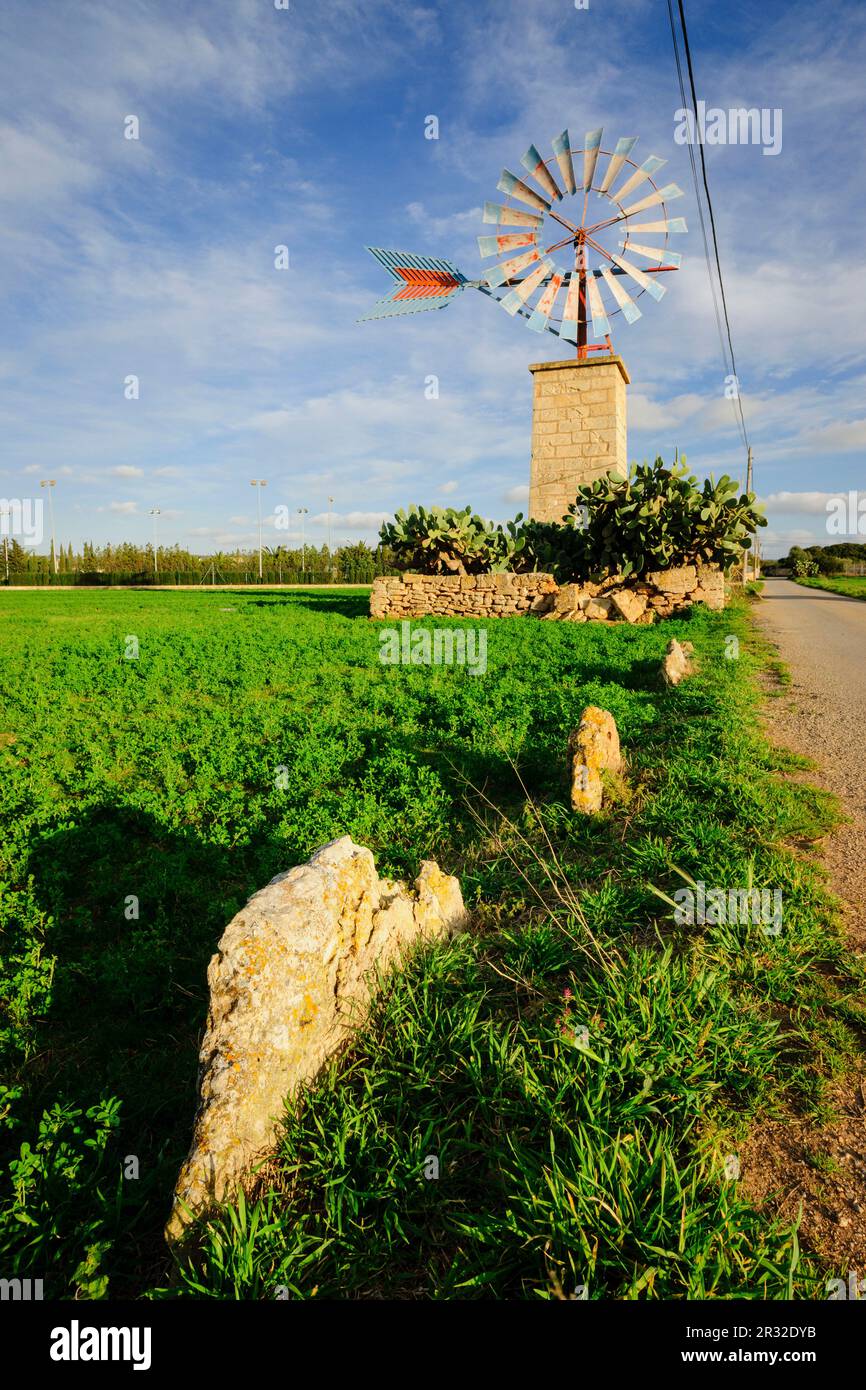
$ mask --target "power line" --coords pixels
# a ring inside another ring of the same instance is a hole
[[[699,136],[696,91],[683,0],[678,0],[678,5],[692,100],[691,109],[694,114],[694,134],[700,153],[703,185],[711,227],[714,255],[725,326],[723,330],[711,259],[692,139],[688,141],[689,156],[716,322],[726,373],[729,359],[731,371],[735,381],[736,393],[732,400],[741,436],[748,450],[749,442],[742,403],[723,279],[712,202],[708,183],[703,143]],[[670,25],[683,111],[687,110],[687,104],[672,4],[672,0],[667,0]]]

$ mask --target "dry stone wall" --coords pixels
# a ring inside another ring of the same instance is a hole
[[[552,576],[540,573],[520,574],[504,573],[473,576],[438,576],[407,574],[400,577],[379,577],[373,583],[370,612],[373,618],[426,616],[513,616],[518,614],[546,612],[558,588]]]
[[[407,575],[375,579],[370,600],[370,616],[379,619],[398,619],[426,616],[457,617],[494,617],[531,615],[547,620],[570,621],[622,621],[645,624],[681,612],[698,601],[716,610],[725,607],[724,575],[717,567],[688,565],[650,573],[637,580],[613,576],[597,584],[591,582],[558,586],[551,575],[538,573],[455,576]]]

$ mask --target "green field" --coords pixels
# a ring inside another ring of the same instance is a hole
[[[819,576],[797,580],[804,586],[822,589],[854,598],[866,599],[866,576],[852,576],[848,577],[828,576]]]
[[[778,776],[789,764],[755,730],[753,674],[759,663],[745,609],[638,628],[501,620],[488,626],[488,671],[382,665],[364,594],[242,592],[0,594],[0,804],[4,1135],[0,1248],[4,1272],[44,1278],[46,1297],[134,1297],[170,1284],[161,1230],[192,1127],[198,1042],[206,1010],[205,967],[224,925],[258,886],[344,832],[375,850],[379,871],[412,876],[423,856],[460,875],[473,926],[466,935],[421,957],[386,987],[357,1046],[289,1109],[281,1154],[257,1207],[228,1208],[206,1234],[202,1259],[172,1283],[171,1296],[270,1297],[283,1285],[299,1297],[566,1297],[580,1284],[594,1297],[808,1296],[820,1272],[798,1257],[795,1238],[749,1208],[720,1168],[756,1119],[791,1103],[821,1108],[825,1079],[844,1065],[864,1021],[861,979],[852,977],[817,874],[781,846],[788,837],[816,834],[832,814],[820,795]],[[569,811],[564,745],[587,702],[613,711],[629,764],[608,814],[586,821]],[[654,891],[682,886],[674,866],[709,884],[783,889],[785,931],[772,938],[756,927],[678,926]],[[672,634],[694,641],[702,671],[675,692],[661,688],[657,664]],[[425,1183],[419,1168],[428,1152],[440,1156],[440,1181]],[[576,1023],[590,1026],[589,1051],[571,1041]],[[740,660],[724,659],[731,634],[741,640]]]

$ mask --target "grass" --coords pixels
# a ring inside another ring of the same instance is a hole
[[[866,599],[866,576],[815,576],[795,581],[807,587],[816,588],[850,597],[861,599]]]
[[[3,1269],[46,1279],[46,1296],[119,1297],[169,1290],[161,1230],[194,1112],[197,1043],[206,1010],[205,966],[225,923],[256,887],[343,832],[374,848],[380,871],[412,876],[425,856],[460,874],[473,930],[419,957],[384,985],[359,1043],[287,1109],[284,1139],[256,1194],[218,1213],[170,1294],[203,1297],[573,1297],[765,1297],[808,1296],[818,1273],[800,1258],[795,1236],[747,1207],[722,1169],[753,1121],[790,1103],[812,1109],[860,1043],[862,983],[847,960],[816,872],[782,847],[786,838],[819,834],[832,817],[825,797],[781,777],[789,762],[763,742],[753,722],[755,656],[743,611],[632,629],[505,620],[488,625],[488,672],[379,664],[377,630],[355,594],[16,594],[1,598],[0,755],[4,1087],[0,1113],[8,1138],[0,1232]],[[612,710],[630,765],[607,816],[580,820],[567,809],[565,742],[587,702]],[[785,930],[774,939],[756,927],[678,926],[656,894],[682,886],[677,869],[713,885],[782,888]],[[694,641],[702,673],[672,693],[660,687],[657,665],[671,635]],[[729,635],[740,636],[740,660],[723,659]]]

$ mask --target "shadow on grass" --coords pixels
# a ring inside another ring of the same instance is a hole
[[[111,1297],[133,1296],[166,1260],[160,1232],[168,1213],[172,1185],[189,1143],[196,1098],[197,1053],[207,1009],[206,967],[224,926],[251,893],[285,867],[285,847],[269,839],[231,851],[204,843],[199,837],[168,831],[151,816],[121,806],[105,805],[88,811],[74,827],[47,834],[35,844],[26,870],[34,879],[38,905],[55,920],[48,947],[57,960],[50,1011],[39,1029],[39,1052],[27,1067],[31,1117],[58,1100],[85,1111],[102,1097],[117,1096],[122,1102],[119,1130],[111,1143],[118,1169],[129,1154],[138,1158],[140,1178],[121,1184],[121,1235],[109,1260]],[[54,1286],[47,1270],[47,1297],[68,1297],[68,1285]],[[54,1277],[63,1280],[72,1272],[58,1249]]]
[[[270,609],[284,605],[330,615],[339,614],[348,618],[358,618],[367,616],[369,612],[369,594],[344,592],[331,595],[319,592],[314,594],[296,590],[290,593],[279,593],[248,598],[245,606],[263,607]]]

